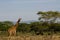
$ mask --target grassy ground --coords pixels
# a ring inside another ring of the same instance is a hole
[[[60,35],[56,35],[50,36],[52,35],[48,36],[45,35],[41,36],[43,35],[33,36],[26,35],[24,36],[9,36],[11,37],[6,36],[2,36],[2,38],[0,35],[0,40],[60,40]]]
[[[18,35],[16,36],[7,36],[7,34],[6,33],[2,33],[2,35],[0,32],[0,40],[60,40],[60,35],[56,34],[50,35],[31,35],[28,33],[29,34],[18,33]]]

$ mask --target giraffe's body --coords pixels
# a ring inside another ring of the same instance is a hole
[[[14,35],[16,35],[16,30],[18,26],[21,19],[19,18],[15,25],[14,25],[10,28],[8,30],[9,36]]]

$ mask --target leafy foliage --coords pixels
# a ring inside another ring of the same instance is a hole
[[[37,14],[40,16],[39,19],[39,20],[44,19],[45,21],[49,21],[50,19],[50,22],[56,22],[54,21],[58,18],[60,18],[60,12],[56,11],[51,11],[43,12],[39,11]]]

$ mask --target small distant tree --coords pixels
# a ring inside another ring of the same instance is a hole
[[[3,21],[5,22],[0,22],[0,31],[8,31],[6,30],[14,24],[10,21]]]
[[[18,28],[17,29],[18,31],[23,32],[25,33],[30,31],[30,24],[24,23],[20,23]]]
[[[35,34],[39,35],[40,34],[44,34],[42,33],[48,29],[48,25],[44,25],[47,23],[44,24],[39,22],[32,22],[31,25],[31,31],[34,31],[31,33],[35,32]]]

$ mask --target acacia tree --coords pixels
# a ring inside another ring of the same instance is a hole
[[[40,11],[37,13],[40,17],[39,16],[39,20],[43,19],[45,22],[50,21],[51,22],[55,22],[57,18],[60,18],[60,12],[56,11],[50,11],[44,12]]]
[[[59,18],[60,19],[60,12],[57,11],[47,11],[47,12],[42,12],[42,11],[39,11],[37,14],[39,15],[40,17],[39,17],[39,20],[42,20],[43,19],[44,22],[43,23],[46,25],[46,24],[49,24],[49,26],[48,25],[49,29],[47,31],[50,30],[53,33],[57,26],[56,27],[54,23],[56,22],[56,20]],[[49,23],[48,23],[49,22]],[[53,24],[54,24],[54,25]]]

